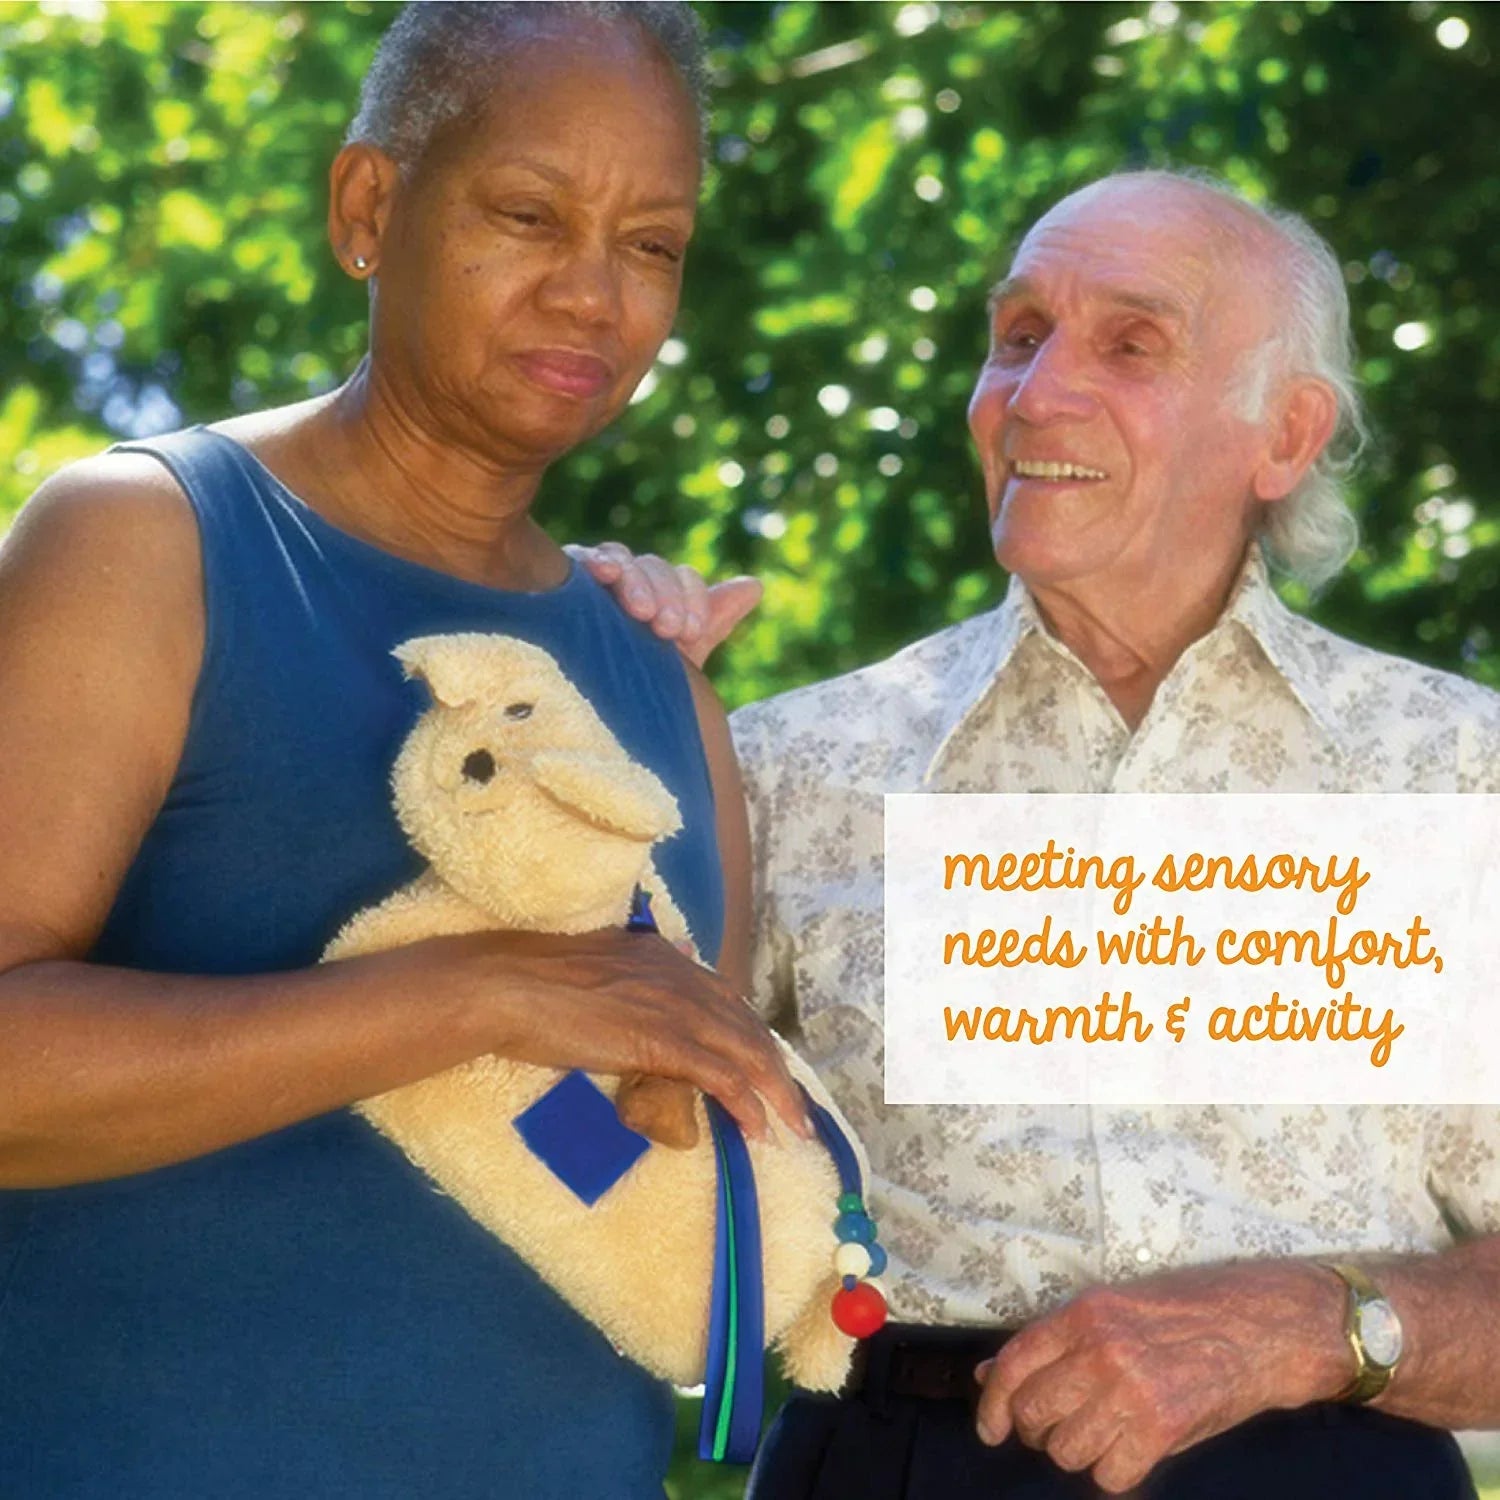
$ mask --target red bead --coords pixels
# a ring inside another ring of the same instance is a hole
[[[831,1310],[833,1321],[842,1332],[856,1339],[867,1338],[879,1330],[886,1322],[887,1312],[885,1301],[879,1290],[868,1283],[860,1283],[850,1289],[840,1289],[832,1299]]]

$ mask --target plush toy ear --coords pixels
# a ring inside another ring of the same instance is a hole
[[[585,752],[559,750],[539,752],[527,763],[537,785],[560,803],[598,826],[643,842],[651,842],[676,832],[681,826],[680,812],[673,797],[652,773],[626,759],[609,759]]]
[[[476,701],[475,686],[465,647],[465,637],[435,635],[411,639],[397,646],[391,654],[402,664],[407,678],[424,681],[437,704],[451,708],[461,707]]]

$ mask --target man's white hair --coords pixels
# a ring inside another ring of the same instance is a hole
[[[1357,382],[1349,303],[1342,268],[1332,248],[1303,217],[1285,209],[1253,203],[1225,179],[1192,168],[1114,173],[1101,181],[1158,179],[1164,184],[1189,184],[1231,204],[1272,242],[1281,269],[1278,327],[1268,340],[1248,357],[1230,397],[1235,414],[1247,421],[1261,421],[1274,388],[1283,380],[1306,375],[1325,383],[1335,397],[1337,414],[1333,436],[1296,487],[1284,500],[1262,506],[1258,530],[1263,550],[1272,566],[1315,590],[1341,572],[1358,544],[1358,526],[1345,498],[1345,484],[1368,438],[1368,427]]]

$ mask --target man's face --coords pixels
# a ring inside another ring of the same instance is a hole
[[[1102,593],[1137,610],[1199,600],[1224,586],[1250,535],[1253,510],[1252,476],[1264,447],[1261,430],[1236,414],[1234,395],[1247,361],[1269,333],[1267,290],[1256,258],[1243,253],[1222,208],[1191,186],[1124,181],[1085,191],[1059,205],[1030,232],[993,301],[990,350],[969,406],[970,427],[984,470],[996,559],[1034,588]]]

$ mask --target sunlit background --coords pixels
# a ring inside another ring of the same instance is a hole
[[[767,604],[719,661],[718,685],[735,702],[861,664],[998,598],[963,412],[984,343],[983,293],[1025,225],[1066,191],[1113,167],[1170,162],[1204,166],[1310,216],[1344,261],[1377,441],[1354,491],[1366,539],[1349,573],[1314,606],[1318,619],[1347,635],[1500,684],[1500,447],[1492,433],[1500,381],[1500,76],[1494,12],[1466,4],[1156,4],[704,4],[716,75],[712,163],[679,326],[622,422],[547,478],[541,514],[562,540],[616,536],[716,572],[752,570],[768,581]],[[324,180],[374,44],[392,12],[383,5],[26,4],[0,4],[0,525],[52,469],[107,443],[329,390],[362,352],[364,294],[335,268],[323,239]],[[738,1484],[683,1468],[677,1495],[734,1494]]]

